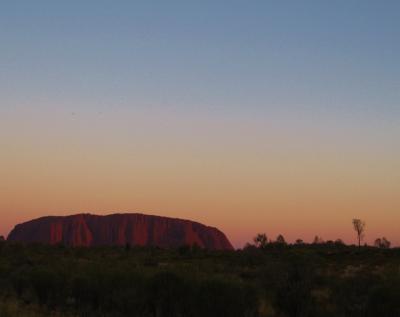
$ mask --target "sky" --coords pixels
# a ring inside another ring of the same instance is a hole
[[[282,233],[289,242],[299,238],[310,242],[316,234],[327,240],[340,238],[349,243],[356,243],[351,221],[355,217],[366,221],[366,243],[385,235],[394,245],[400,245],[400,43],[400,1],[234,1],[10,1],[0,2],[0,235],[6,235],[18,223],[46,215],[65,215],[86,212],[105,214],[116,212],[140,212],[195,220],[222,229],[237,248],[241,247],[261,231],[272,239]]]

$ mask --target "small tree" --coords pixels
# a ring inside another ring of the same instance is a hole
[[[390,248],[391,244],[391,242],[384,237],[383,236],[382,241],[383,248]]]
[[[268,241],[267,237],[265,233],[259,233],[254,239],[253,238],[254,242],[257,247],[262,249],[265,248],[268,242]]]
[[[375,247],[387,249],[388,248],[390,248],[391,244],[390,240],[389,242],[385,237],[381,238],[377,238],[374,243]]]
[[[314,244],[323,244],[324,242],[323,238],[318,236],[317,234],[314,238],[313,243]]]
[[[283,234],[282,236],[281,234],[277,236],[276,243],[281,244],[286,244],[285,237],[284,239]]]
[[[352,224],[353,222],[353,227],[357,234],[358,244],[359,248],[361,245],[361,241],[363,240],[364,236],[365,229],[366,225],[366,223],[360,219],[353,219]]]
[[[5,240],[4,236],[0,236],[0,242],[6,241]]]
[[[299,238],[300,239],[296,239],[295,243],[298,245],[303,245],[304,243],[304,241],[303,240]]]
[[[342,239],[338,238],[339,239],[336,239],[334,243],[337,245],[338,245],[342,246],[345,245],[345,244]]]

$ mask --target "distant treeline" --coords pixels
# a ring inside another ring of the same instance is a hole
[[[184,246],[178,249],[165,250],[156,248],[123,247],[71,248],[62,246],[30,245],[15,244],[3,241],[0,244],[0,316],[141,316],[145,317],[236,316],[250,317],[255,316],[336,316],[374,316],[400,316],[400,250],[349,246],[336,243],[303,244],[269,243],[263,248],[252,246],[236,251],[207,251],[196,247]]]

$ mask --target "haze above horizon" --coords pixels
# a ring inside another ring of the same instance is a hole
[[[155,3],[123,1],[78,1],[58,2],[46,1],[5,1],[0,4],[0,235],[7,235],[15,224],[41,216],[71,214],[90,211],[99,214],[132,211],[193,220],[222,229],[237,248],[250,241],[257,232],[266,232],[271,239],[282,233],[290,242],[298,238],[310,241],[317,234],[326,240],[340,238],[349,243],[356,242],[350,219],[359,217],[367,222],[366,242],[385,236],[395,245],[400,245],[400,145],[400,1],[351,1],[223,2],[207,1],[195,2],[173,1]]]

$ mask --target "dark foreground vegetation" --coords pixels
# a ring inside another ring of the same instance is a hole
[[[238,316],[352,316],[391,317],[400,316],[400,250],[368,247],[353,247],[336,244],[289,245],[273,244],[258,248],[252,246],[240,251],[214,252],[186,247],[175,250],[163,250],[154,248],[110,247],[85,249],[60,246],[31,245],[27,246],[4,242],[0,243],[0,316],[141,316],[145,317]]]

